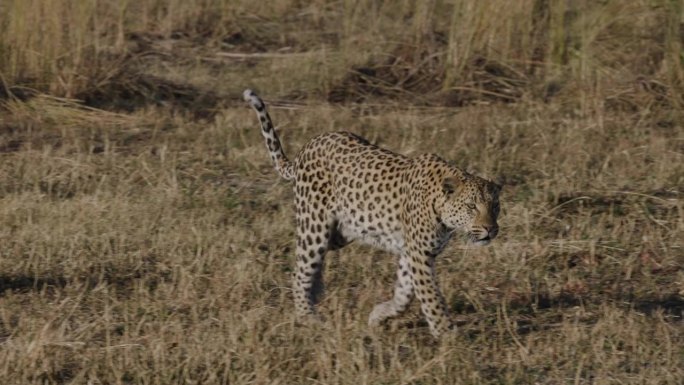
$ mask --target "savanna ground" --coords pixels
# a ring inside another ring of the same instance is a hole
[[[502,1],[288,1],[154,0],[130,1],[7,0],[0,7],[0,384],[101,384],[684,384],[684,224],[683,5],[677,0],[585,1],[526,0]],[[394,278],[394,258],[358,244],[328,255],[325,271],[327,292],[319,308],[326,321],[319,326],[295,323],[289,290],[294,234],[291,188],[273,170],[253,114],[240,99],[243,88],[255,88],[267,101],[290,156],[315,134],[347,129],[397,152],[413,155],[432,151],[479,175],[504,177],[500,237],[488,247],[475,249],[456,237],[438,260],[438,275],[459,331],[441,343],[433,340],[416,306],[378,331],[365,325],[373,305],[390,297]]]

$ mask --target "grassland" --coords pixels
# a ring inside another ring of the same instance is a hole
[[[365,1],[287,1],[152,0],[130,1],[7,0],[0,7],[0,384],[684,384],[684,134],[682,113],[684,89],[684,9],[680,1]],[[416,305],[380,330],[369,330],[365,323],[372,307],[392,294],[394,259],[385,253],[356,244],[328,255],[325,268],[326,292],[319,309],[326,320],[322,325],[299,325],[293,315],[289,290],[294,234],[291,188],[274,173],[252,112],[239,100],[243,88],[254,87],[266,98],[288,153],[293,155],[312,135],[346,129],[403,154],[436,153],[479,175],[504,177],[500,237],[487,248],[473,248],[457,237],[437,261],[440,281],[459,331],[439,344],[432,339]]]

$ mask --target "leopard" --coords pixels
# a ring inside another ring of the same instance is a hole
[[[397,257],[396,281],[392,299],[375,305],[369,316],[367,325],[374,327],[405,312],[415,296],[419,299],[421,311],[433,336],[438,338],[456,327],[451,320],[446,302],[438,284],[435,268],[436,259],[456,231],[464,232],[469,242],[480,247],[488,244],[499,234],[498,217],[500,210],[499,195],[502,188],[501,184],[463,170],[432,153],[408,157],[373,144],[359,135],[346,131],[323,133],[309,140],[291,161],[287,158],[264,101],[253,91],[248,89],[243,92],[243,98],[256,113],[267,149],[276,171],[283,178],[293,182],[296,242],[292,289],[295,311],[298,316],[318,316],[314,306],[319,302],[322,285],[322,269],[326,252],[338,250],[354,241],[389,252]]]

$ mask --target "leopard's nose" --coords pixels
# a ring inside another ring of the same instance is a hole
[[[495,237],[498,232],[498,225],[494,224],[496,225],[484,225],[483,227],[491,238]]]

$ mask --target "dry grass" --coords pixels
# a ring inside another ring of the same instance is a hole
[[[247,1],[194,1],[156,0],[110,2],[19,0],[0,3],[0,313],[0,383],[111,384],[299,384],[494,384],[680,384],[684,382],[684,200],[684,135],[682,113],[682,5],[679,1],[573,2],[557,1],[470,2],[278,1],[250,8]],[[293,317],[289,290],[294,230],[290,187],[274,174],[253,115],[237,98],[244,87],[256,87],[272,106],[272,113],[290,155],[317,133],[347,129],[404,154],[437,153],[483,175],[503,175],[507,183],[502,199],[501,236],[488,248],[471,248],[457,238],[437,260],[441,284],[460,329],[438,345],[432,340],[416,306],[381,330],[368,330],[365,320],[373,306],[391,295],[394,262],[387,254],[357,244],[329,254],[325,271],[327,290],[320,309],[326,320],[322,325],[299,325]]]

